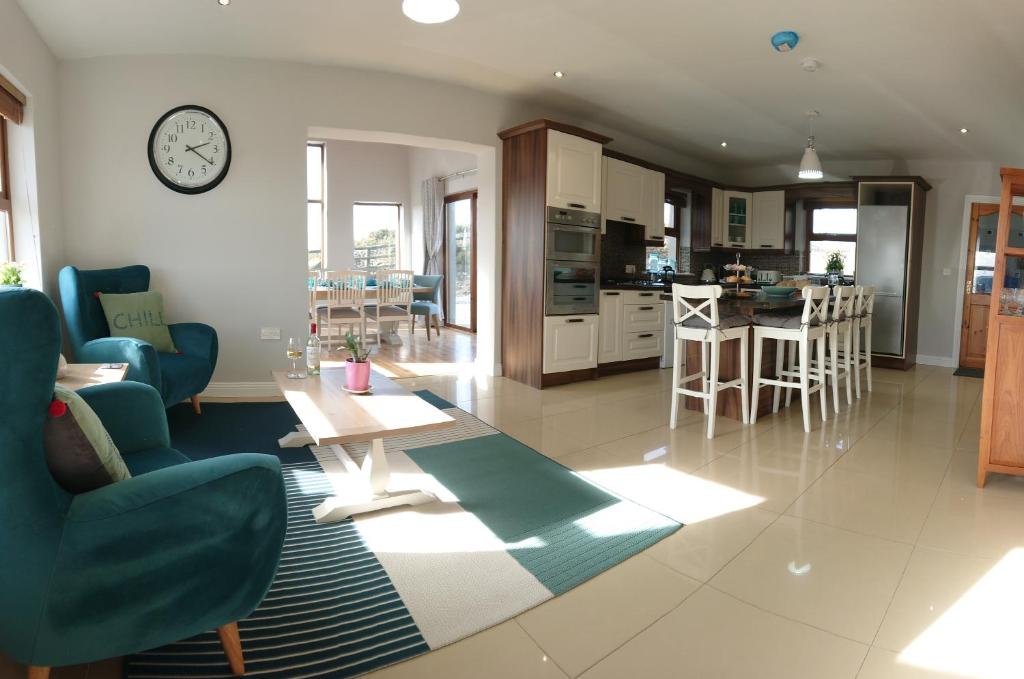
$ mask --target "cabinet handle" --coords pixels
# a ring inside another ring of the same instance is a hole
[[[587,207],[583,204],[577,203],[568,203],[569,208],[584,209]]]
[[[586,297],[575,297],[574,296],[573,301],[588,301],[588,298]]]
[[[643,292],[639,293],[639,296],[644,297],[650,297],[654,296],[654,293],[646,292]]]
[[[602,294],[606,295],[607,296],[617,296],[621,294],[618,292],[603,292]]]
[[[772,244],[763,244],[759,246],[762,248],[772,248],[776,247]]]
[[[646,334],[642,334],[638,335],[638,338],[649,338],[655,336],[651,333],[644,333]]]
[[[584,289],[588,286],[587,285],[583,284],[574,284],[574,288]]]
[[[722,247],[720,246],[724,245],[720,242],[716,243],[713,243],[714,246]]]
[[[654,310],[653,309],[655,308],[652,306],[643,306],[639,307],[639,310],[644,311]]]
[[[580,318],[572,318],[570,319],[566,319],[565,323],[580,323],[584,322],[584,319]]]
[[[621,219],[622,221],[631,222],[636,222],[635,218],[624,216],[622,216]]]

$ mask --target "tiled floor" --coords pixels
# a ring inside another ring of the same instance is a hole
[[[737,678],[892,679],[1024,677],[1024,656],[1017,652],[1024,616],[1024,479],[993,476],[983,492],[974,487],[981,380],[953,377],[950,370],[920,366],[906,373],[875,370],[874,391],[804,434],[798,407],[760,420],[754,427],[720,419],[716,440],[705,440],[702,415],[686,412],[677,430],[668,430],[669,372],[661,371],[625,375],[538,392],[505,379],[446,375],[406,380],[407,386],[431,389],[502,430],[608,488],[689,524],[678,533],[574,590],[516,618],[456,644],[372,675],[389,679],[431,677]],[[57,677],[113,678],[116,664],[58,672]]]

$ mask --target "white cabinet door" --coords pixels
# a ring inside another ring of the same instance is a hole
[[[604,173],[603,222],[610,220],[645,225],[648,213],[647,190],[647,169],[613,158],[604,157]]]
[[[544,317],[543,373],[553,373],[593,368],[597,366],[598,338],[598,315],[580,315],[578,316],[558,316]]]
[[[785,191],[763,191],[753,193],[752,218],[752,247],[760,249],[784,249]]]
[[[711,214],[711,247],[725,247],[724,227],[725,209],[724,191],[717,188],[712,189]]]
[[[632,333],[626,333],[624,341],[624,360],[631,360],[656,357],[660,357],[663,350],[663,330]]]
[[[750,221],[752,209],[752,194],[746,192],[724,191],[723,233],[726,247],[737,248],[750,248]]]
[[[599,301],[599,340],[598,363],[603,364],[622,361],[623,339],[623,295],[618,291],[601,291]]]
[[[602,144],[554,130],[548,130],[547,195],[547,206],[583,210],[591,212],[601,212],[602,173]]]
[[[664,213],[665,199],[665,177],[663,173],[647,169],[646,176],[648,189],[647,194],[647,208],[649,215],[645,224],[645,241],[663,242],[665,235]]]

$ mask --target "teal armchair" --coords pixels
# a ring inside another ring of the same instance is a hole
[[[217,362],[218,340],[216,331],[210,326],[199,323],[181,323],[169,325],[170,333],[179,354],[158,352],[147,342],[133,338],[111,337],[104,313],[96,293],[131,293],[148,291],[151,271],[144,265],[134,265],[116,269],[82,270],[69,266],[59,272],[59,286],[65,321],[75,358],[80,363],[126,363],[128,367],[126,379],[152,385],[158,392],[167,407],[190,398],[197,415],[200,411],[199,394],[208,386]]]
[[[430,328],[432,323],[438,336],[440,336],[440,328],[442,313],[440,301],[441,287],[444,277],[440,275],[415,275],[413,284],[418,287],[429,287],[433,290],[428,293],[414,293],[414,299],[411,309],[414,320],[413,326],[415,326],[415,316],[423,316],[428,342],[431,335]]]
[[[216,628],[227,653],[225,667],[240,675],[244,668],[236,621],[249,615],[265,596],[276,572],[288,520],[279,459],[269,455],[237,454],[193,462],[171,447],[162,397],[151,386],[130,382],[89,387],[79,392],[97,413],[124,457],[133,478],[77,495],[68,494],[51,477],[45,461],[42,430],[53,391],[61,339],[57,311],[46,295],[30,289],[0,290],[0,451],[4,468],[0,482],[0,651],[29,667],[29,677],[45,679],[51,667],[91,662],[148,650]]]

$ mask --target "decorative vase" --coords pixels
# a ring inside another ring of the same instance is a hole
[[[834,271],[827,271],[827,280],[829,285],[834,287],[835,286],[842,285],[844,281],[844,276],[842,270]]]
[[[346,361],[346,388],[352,391],[366,391],[369,387],[371,368],[371,364],[368,358],[365,362],[356,362],[349,358]]]

